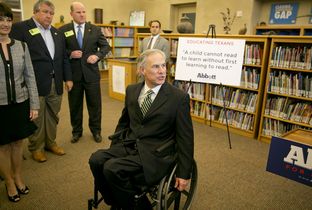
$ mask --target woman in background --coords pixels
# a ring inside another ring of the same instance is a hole
[[[13,14],[10,8],[5,3],[0,3],[0,86],[0,169],[1,177],[4,179],[9,200],[17,203],[20,199],[20,194],[25,194],[29,193],[29,189],[25,184],[21,174],[22,167],[23,139],[29,136],[36,130],[36,126],[32,121],[38,116],[39,100],[35,77],[29,53],[27,46],[19,41],[9,38],[9,34],[12,26]]]

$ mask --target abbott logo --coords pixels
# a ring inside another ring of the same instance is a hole
[[[304,152],[302,148],[297,146],[291,145],[290,147],[290,151],[286,157],[284,158],[284,162],[305,168],[305,169],[312,170],[312,149],[308,148],[307,151],[307,156],[305,161],[305,159]]]

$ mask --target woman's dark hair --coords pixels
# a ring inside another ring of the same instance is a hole
[[[11,8],[4,3],[0,2],[0,16],[7,17],[11,18],[13,21],[13,14]]]

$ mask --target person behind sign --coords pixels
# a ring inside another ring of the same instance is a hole
[[[101,123],[102,107],[101,100],[100,77],[98,62],[110,51],[110,47],[103,34],[102,33],[100,28],[86,21],[86,13],[85,6],[79,2],[73,2],[70,7],[70,13],[73,19],[73,22],[65,25],[60,28],[60,31],[65,34],[67,52],[70,58],[70,62],[73,75],[74,84],[73,89],[69,92],[68,96],[72,129],[72,137],[71,142],[76,143],[82,135],[83,129],[83,99],[85,93],[89,117],[89,127],[93,135],[95,142],[102,142],[101,129]]]
[[[161,28],[161,24],[159,20],[153,20],[149,22],[149,23],[151,35],[150,37],[147,37],[143,39],[139,49],[140,53],[141,53],[148,49],[158,49],[164,52],[166,56],[166,60],[168,63],[170,56],[170,50],[169,41],[166,39],[160,36]]]
[[[166,77],[166,69],[165,54],[161,51],[157,49],[151,49],[143,52],[138,59],[138,66],[139,70],[145,78],[144,82],[129,85],[126,90],[125,106],[114,133],[123,132],[125,137],[113,141],[110,149],[101,149],[91,155],[89,162],[94,178],[94,182],[96,187],[103,196],[106,203],[115,207],[120,207],[123,209],[139,209],[146,210],[151,209],[151,205],[146,197],[143,198],[136,208],[134,208],[134,196],[138,191],[137,183],[145,185],[150,185],[158,183],[162,177],[169,173],[172,166],[176,161],[178,165],[176,177],[176,188],[181,191],[188,185],[193,162],[194,139],[192,122],[190,114],[190,100],[189,95],[171,85],[165,81]],[[162,152],[157,152],[158,148],[173,140],[177,147],[173,146],[169,147]],[[177,154],[177,160],[174,158]]]
[[[39,116],[35,121],[38,128],[36,132],[29,138],[29,143],[28,150],[32,153],[32,157],[35,161],[42,162],[47,161],[43,148],[57,155],[64,155],[65,153],[63,149],[56,144],[56,130],[59,119],[58,114],[60,110],[63,90],[63,81],[65,81],[66,88],[69,92],[72,87],[72,76],[69,62],[66,53],[64,36],[55,28],[51,24],[54,14],[54,6],[52,2],[47,0],[39,0],[34,5],[33,10],[34,16],[27,20],[13,24],[10,36],[15,39],[23,41],[28,44],[33,66],[35,71],[36,81],[38,88],[40,104]]]
[[[35,80],[35,77],[27,45],[19,41],[13,39],[8,36],[11,29],[13,18],[13,14],[10,8],[5,3],[0,3],[0,52],[1,56],[0,61],[0,122],[0,173],[4,180],[9,200],[17,203],[20,199],[20,194],[28,194],[30,189],[26,186],[22,177],[22,165],[23,143],[23,139],[34,133],[37,128],[33,121],[38,117],[39,101],[38,92]]]

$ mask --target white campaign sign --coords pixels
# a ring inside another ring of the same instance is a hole
[[[242,66],[244,54],[245,40],[233,39],[224,39],[202,38],[196,38],[180,37],[178,44],[178,49],[176,66],[175,79],[196,82],[218,84],[238,86],[240,85]]]

